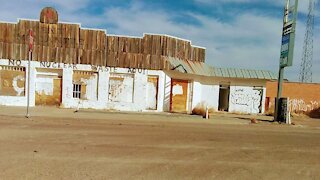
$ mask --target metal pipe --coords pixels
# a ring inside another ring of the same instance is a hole
[[[27,107],[26,118],[29,118],[30,116],[29,110],[30,102],[30,78],[31,80],[30,76],[31,72],[30,74],[31,69],[31,65],[30,65],[31,63],[32,53],[29,49],[29,53],[28,68],[28,80],[27,95]]]
[[[29,49],[28,66],[28,82],[27,87],[28,85],[27,90],[27,107],[26,118],[29,118],[30,116],[29,110],[30,104],[30,90],[31,68],[32,53],[33,45],[33,34],[31,28],[29,31]]]

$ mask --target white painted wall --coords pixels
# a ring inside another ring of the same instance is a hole
[[[202,87],[201,83],[197,82],[193,82],[192,84],[193,84],[192,100],[192,109],[193,109],[199,106],[203,103],[202,100]]]
[[[134,84],[134,74],[126,74],[112,73],[111,75],[110,73],[109,86],[109,102],[122,102],[131,103],[133,102]]]
[[[216,111],[218,110],[219,98],[219,85],[202,85],[201,92],[201,101],[204,102],[205,105],[208,106],[209,109],[212,109]]]
[[[31,62],[30,106],[35,106],[35,94],[36,68],[62,69],[62,102],[61,106],[67,108],[78,108],[111,109],[125,111],[147,111],[147,82],[148,75],[154,75],[159,76],[158,103],[157,108],[154,112],[170,112],[171,78],[162,71],[146,70],[137,71],[125,68],[111,68],[101,67],[95,68],[90,65],[73,65],[58,63],[49,63]],[[262,112],[264,112],[264,105],[266,93],[266,89],[263,85],[262,81],[246,80],[241,79],[238,84],[234,83],[231,83],[230,92],[230,103],[229,112],[257,113],[257,106],[254,100],[255,99],[253,87],[256,85],[263,87],[262,104]],[[109,94],[109,81],[110,73],[115,73],[134,74],[134,79],[133,102],[110,102],[108,98]],[[90,98],[87,100],[82,100],[73,98],[73,87],[72,83],[74,70],[90,71],[97,70],[98,74],[97,80],[98,82],[97,94],[97,98]],[[219,95],[219,85],[211,85],[201,84],[201,82],[196,82],[192,83],[189,83],[188,107],[190,111],[200,103],[203,103],[209,106],[209,108],[218,109]],[[27,100],[26,96],[19,97],[7,96],[0,96],[0,105],[17,106],[26,106]],[[10,64],[8,60],[0,60],[0,65],[11,66],[15,66],[19,65],[26,68],[26,75],[28,75],[28,61],[15,61],[16,64]],[[242,93],[243,98],[247,98],[246,101],[241,100],[239,93],[239,89],[242,89],[243,95]],[[27,89],[28,77],[26,77],[26,91]],[[46,87],[36,87],[40,90]],[[220,82],[212,82],[218,84]]]
[[[210,85],[202,84],[198,82],[194,82],[193,85],[193,90],[192,109],[196,108],[205,108],[208,106],[209,109],[218,110],[219,96],[219,85]]]
[[[98,96],[97,94],[98,92],[98,73],[96,73],[89,79],[87,79],[81,78],[81,82],[84,82],[86,85],[86,93],[84,98],[88,100],[97,100]]]
[[[170,97],[171,91],[171,78],[167,75],[165,75],[164,82],[164,91],[163,106],[163,111],[166,112],[170,112],[170,101],[171,95]]]
[[[238,86],[231,86],[230,89],[229,110],[229,112],[239,112],[244,113],[255,114],[259,113],[259,107],[260,105],[262,109],[264,105],[264,96],[265,98],[264,91],[261,95],[259,91],[254,89],[254,87]],[[263,108],[262,111],[263,113]]]

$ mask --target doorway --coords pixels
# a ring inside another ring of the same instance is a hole
[[[228,112],[229,108],[229,102],[230,90],[230,86],[224,85],[220,85],[219,94],[219,108],[218,106],[219,111],[224,111]]]
[[[182,80],[172,79],[171,84],[171,103],[170,110],[171,112],[180,113],[187,113],[188,109],[187,105],[188,103],[188,93],[189,81],[185,80]]]

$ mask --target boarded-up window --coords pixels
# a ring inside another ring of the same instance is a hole
[[[73,86],[76,85],[81,85],[80,94],[81,94],[80,99],[87,100],[97,100],[98,78],[98,74],[97,72],[81,71],[74,71],[73,76]]]
[[[158,97],[157,99],[158,93],[158,76],[148,76],[147,91],[147,109],[150,110],[156,110],[157,108],[157,103]]]
[[[0,66],[0,95],[3,96],[24,96],[25,94],[25,68],[23,67],[16,67],[4,66]]]
[[[36,81],[36,105],[58,106],[60,106],[62,99],[62,70],[44,69],[37,69]]]
[[[130,74],[122,74],[112,73],[111,75],[110,73],[109,86],[109,101],[112,102],[124,102],[131,103],[133,102],[134,84],[134,75]]]

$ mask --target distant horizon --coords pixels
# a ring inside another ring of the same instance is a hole
[[[15,0],[3,2],[0,8],[0,21],[12,22],[16,22],[20,19],[25,19],[38,20],[39,18],[41,9],[48,6],[53,7],[58,11],[59,17],[59,22],[81,24],[81,28],[89,28],[106,30],[108,35],[117,35],[141,37],[144,34],[165,34],[183,39],[191,40],[193,46],[198,46],[206,48],[206,63],[211,66],[226,68],[238,68],[264,70],[268,70],[277,74],[279,65],[282,24],[284,1],[280,3],[275,0],[270,0],[263,2],[256,0],[247,1],[241,0],[230,0],[226,1],[218,0],[214,1],[208,0],[192,0],[186,1],[178,0],[173,2],[164,0],[157,2],[149,2],[144,0],[136,1],[131,0],[118,2],[97,0],[93,1],[88,0],[68,1],[59,0],[52,2],[47,0],[41,1],[35,1],[27,0],[22,3]],[[299,12],[296,35],[296,43],[294,57],[294,65],[285,69],[285,79],[294,82],[298,82],[301,59],[305,30],[308,5],[308,1],[299,2]],[[315,71],[320,68],[319,33],[320,27],[318,22],[319,18],[315,17],[313,77],[313,83],[320,83],[320,71]]]

